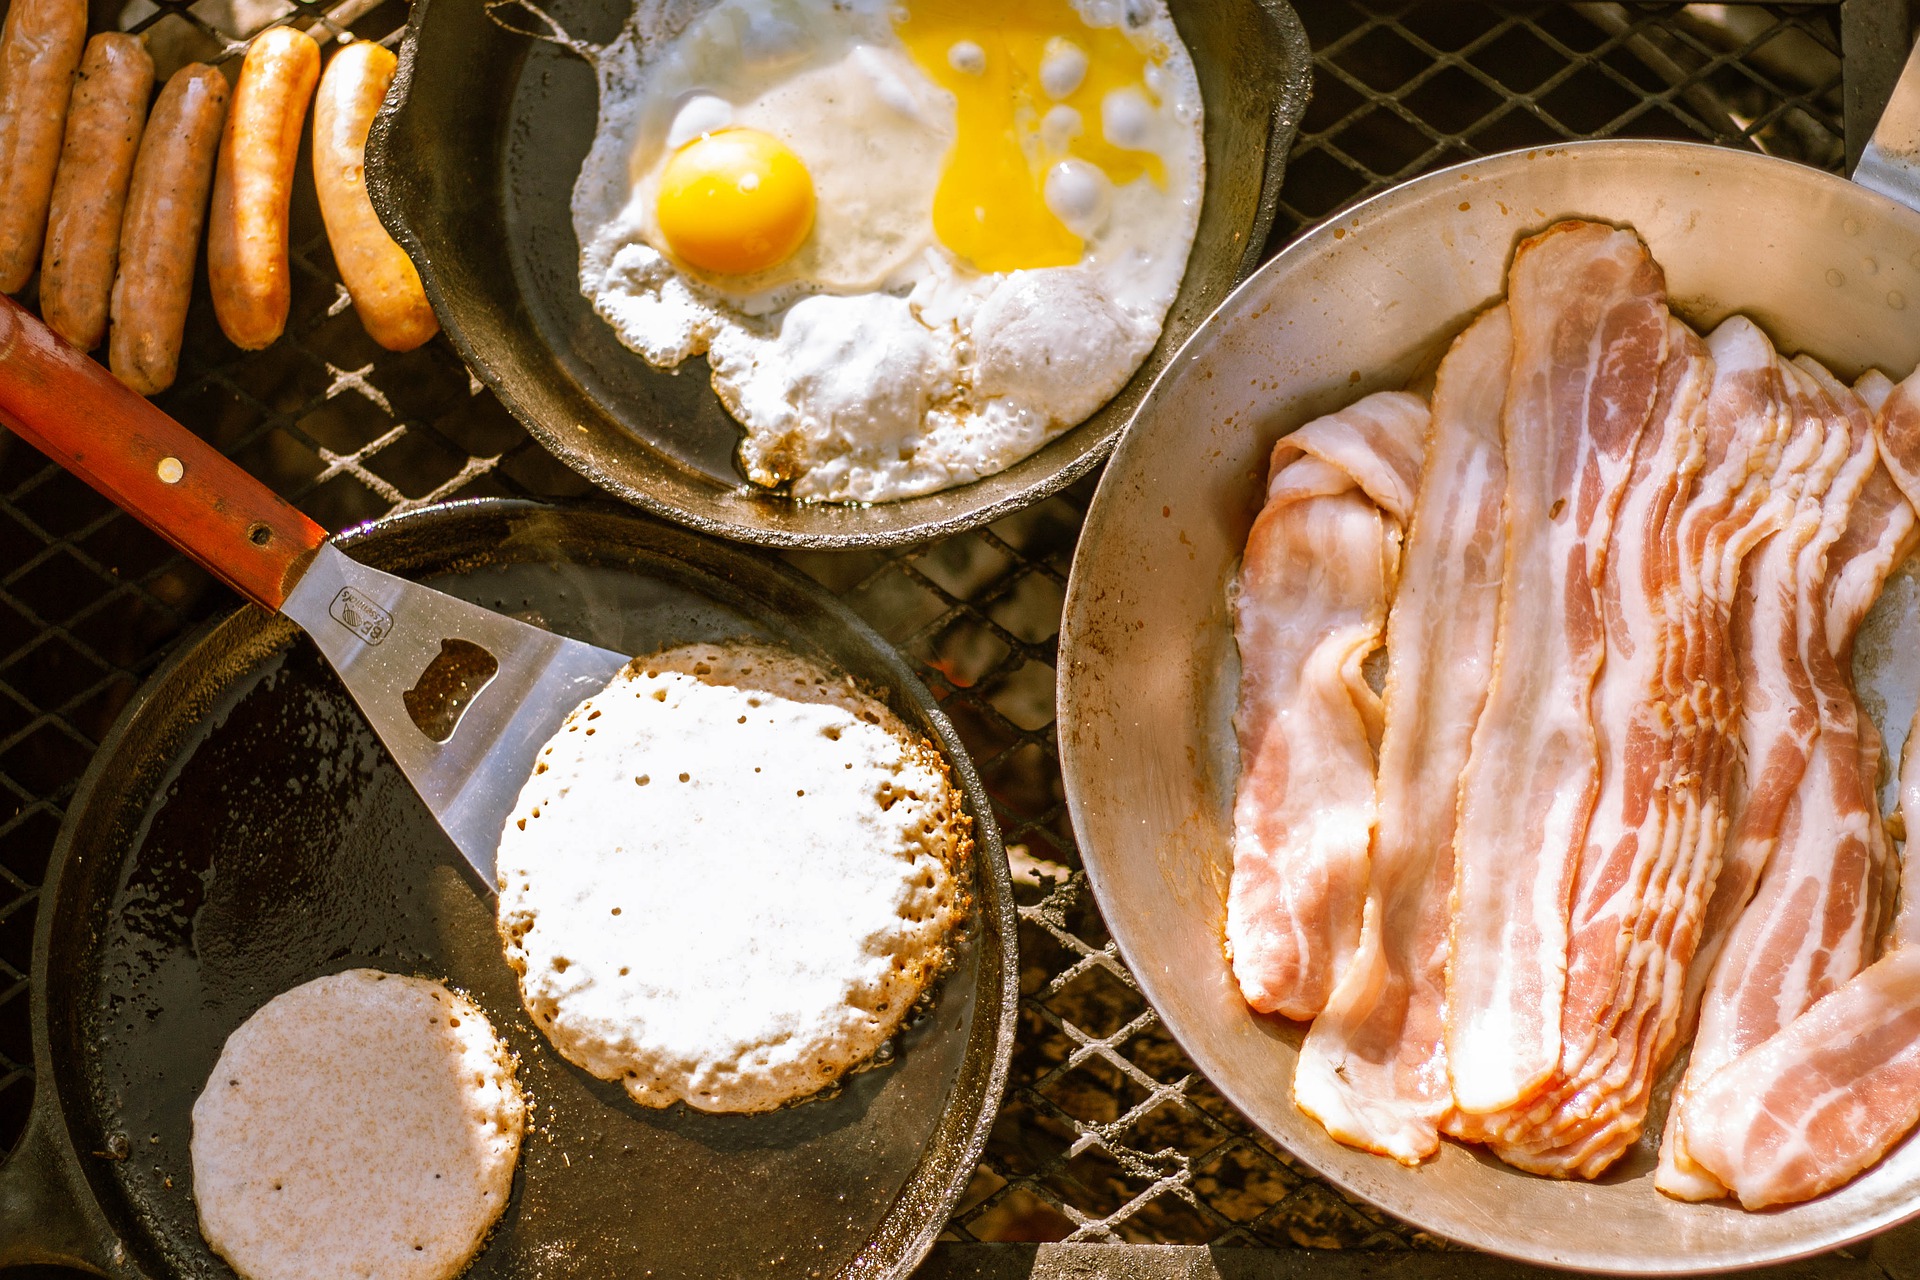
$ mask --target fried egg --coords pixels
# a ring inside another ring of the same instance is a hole
[[[1201,102],[1192,63],[1161,0],[640,0],[631,23],[599,57],[600,127],[572,197],[584,293],[626,345],[660,368],[705,353],[716,393],[745,430],[739,457],[750,480],[810,500],[877,502],[935,491],[1000,471],[1092,413],[1123,386],[1154,346],[1183,275],[1197,225],[1204,172]]]

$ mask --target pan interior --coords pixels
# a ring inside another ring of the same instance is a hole
[[[1081,848],[1104,917],[1148,997],[1201,1069],[1252,1121],[1329,1179],[1418,1226],[1485,1249],[1547,1264],[1624,1272],[1696,1272],[1762,1264],[1834,1247],[1920,1211],[1920,1142],[1910,1141],[1850,1186],[1805,1204],[1751,1215],[1727,1204],[1683,1204],[1656,1193],[1651,1178],[1659,1110],[1640,1147],[1598,1183],[1558,1182],[1512,1170],[1478,1149],[1445,1142],[1437,1158],[1415,1169],[1341,1146],[1293,1106],[1289,1088],[1303,1027],[1249,1011],[1221,952],[1237,758],[1231,721],[1239,669],[1225,593],[1261,501],[1269,451],[1282,433],[1369,392],[1405,386],[1427,373],[1473,314],[1500,296],[1514,244],[1566,216],[1635,226],[1665,269],[1674,310],[1703,332],[1737,310],[1755,318],[1785,353],[1809,352],[1849,379],[1870,365],[1901,378],[1920,360],[1920,332],[1906,318],[1907,298],[1920,298],[1920,215],[1831,176],[1783,161],[1686,143],[1604,142],[1494,157],[1421,178],[1339,216],[1283,252],[1235,295],[1183,351],[1142,409],[1107,469],[1077,550],[1062,632],[1060,711],[1064,779]],[[1910,575],[1896,577],[1859,643],[1862,697],[1896,750],[1913,707],[1915,595]]]
[[[929,1006],[889,1047],[892,1061],[850,1077],[838,1093],[761,1116],[711,1116],[683,1107],[651,1111],[560,1059],[526,1017],[494,930],[492,908],[471,886],[461,857],[408,786],[316,650],[285,624],[252,610],[229,621],[164,678],[114,752],[68,860],[93,887],[91,957],[63,982],[52,1038],[76,1145],[119,1235],[157,1273],[224,1274],[197,1231],[189,1160],[190,1110],[228,1034],[270,997],[312,977],[361,965],[444,980],[476,999],[519,1058],[519,1077],[535,1104],[510,1203],[472,1276],[889,1274],[946,1215],[948,1171],[927,1175],[998,1100],[989,1088],[1001,1003],[994,877],[975,862],[975,913]],[[447,591],[594,643],[638,653],[698,640],[765,638],[834,663],[875,688],[913,725],[931,731],[923,707],[882,680],[886,664],[837,618],[756,595],[766,568],[722,578],[669,554],[599,554],[577,547],[558,561],[540,539],[508,538],[506,548],[419,575]],[[989,827],[978,858],[1000,856]],[[87,832],[124,833],[123,848]]]

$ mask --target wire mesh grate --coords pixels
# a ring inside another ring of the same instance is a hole
[[[1195,1071],[1137,992],[1087,892],[1066,813],[1052,721],[1056,634],[1072,551],[1092,481],[984,529],[903,551],[791,554],[788,559],[842,597],[915,660],[976,758],[1012,852],[1021,907],[1021,1017],[1010,1089],[984,1161],[945,1239],[1151,1242],[1394,1250],[1445,1246],[1325,1186],[1244,1121]],[[1308,0],[1300,8],[1315,50],[1316,89],[1283,188],[1274,247],[1348,204],[1426,169],[1503,149],[1614,135],[1696,138],[1839,169],[1847,156],[1842,6]],[[0,1148],[18,1139],[31,1097],[28,980],[35,897],[64,809],[97,742],[170,645],[234,598],[127,517],[23,446],[0,436]],[[304,175],[293,205],[295,299],[287,337],[262,353],[236,353],[218,333],[203,281],[196,291],[179,385],[159,403],[331,529],[454,496],[583,496],[590,486],[535,445],[441,339],[401,356],[374,347],[350,312]],[[407,13],[401,0],[133,0],[94,21],[149,31],[162,75],[187,60],[230,61],[261,27],[290,20],[392,43]]]

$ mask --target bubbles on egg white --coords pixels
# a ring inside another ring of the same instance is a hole
[[[1041,120],[1041,136],[1044,147],[1050,152],[1061,153],[1066,150],[1071,140],[1083,132],[1084,127],[1081,115],[1076,109],[1063,104],[1052,107]]]
[[[1073,42],[1056,37],[1049,41],[1040,64],[1040,78],[1043,89],[1053,99],[1064,99],[1081,86],[1090,67],[1087,53]]]
[[[697,93],[688,97],[678,110],[669,129],[666,144],[668,151],[675,150],[704,135],[724,128],[732,123],[734,112],[732,104],[714,95]]]
[[[906,118],[932,126],[935,122],[927,120],[912,92],[874,48],[862,45],[855,48],[852,54],[852,62],[871,79],[875,97]]]
[[[1150,141],[1153,108],[1140,93],[1131,89],[1118,89],[1107,94],[1102,103],[1102,129],[1107,140],[1116,146],[1131,149],[1147,149]]]
[[[812,35],[800,24],[778,14],[756,13],[748,20],[739,34],[739,59],[741,65],[759,75],[770,75],[805,60],[813,44]]]
[[[962,40],[953,44],[948,50],[948,62],[953,69],[964,74],[977,75],[983,74],[986,68],[986,55],[984,50],[978,43],[968,40]]]
[[[1044,197],[1048,208],[1072,231],[1083,238],[1092,238],[1104,227],[1111,209],[1112,183],[1098,167],[1079,159],[1067,159],[1053,166],[1045,176]]]

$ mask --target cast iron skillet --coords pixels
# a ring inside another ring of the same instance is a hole
[[[442,325],[460,353],[543,445],[570,466],[627,502],[703,531],[765,545],[835,547],[890,545],[943,536],[993,520],[1053,493],[1100,462],[1167,359],[1260,259],[1278,196],[1284,163],[1307,99],[1311,59],[1304,31],[1286,0],[1171,0],[1170,9],[1196,64],[1205,105],[1206,190],[1194,251],[1159,345],[1125,388],[1095,416],[1002,473],[950,491],[869,507],[799,503],[750,489],[733,458],[740,431],[712,393],[704,357],[661,372],[622,346],[580,293],[569,197],[597,125],[598,92],[592,66],[559,44],[514,33],[490,19],[490,0],[415,0],[395,82],[366,148],[368,188],[384,222],[414,260]],[[543,10],[575,40],[595,46],[614,39],[631,10],[631,0],[545,0]],[[491,15],[534,26],[533,16],[503,0]]]
[[[856,677],[944,750],[974,818],[973,909],[951,970],[882,1065],[851,1077],[838,1094],[758,1117],[647,1110],[560,1059],[524,1016],[486,904],[470,887],[459,855],[390,761],[317,651],[284,619],[249,606],[191,640],[144,686],[97,754],[71,804],[41,896],[33,960],[33,1029],[38,1086],[26,1136],[0,1172],[0,1266],[39,1261],[81,1266],[116,1278],[231,1275],[200,1239],[190,1191],[190,1109],[228,1033],[270,997],[312,977],[362,965],[448,980],[474,997],[520,1057],[519,1076],[536,1104],[508,1210],[469,1276],[743,1275],[902,1276],[921,1260],[971,1176],[1004,1087],[1017,999],[1015,919],[1004,853],[982,788],[950,725],[899,655],[823,590],[756,555],[622,511],[476,500],[378,522],[341,539],[359,559],[593,642],[638,653],[689,641],[758,636],[825,659]]]

